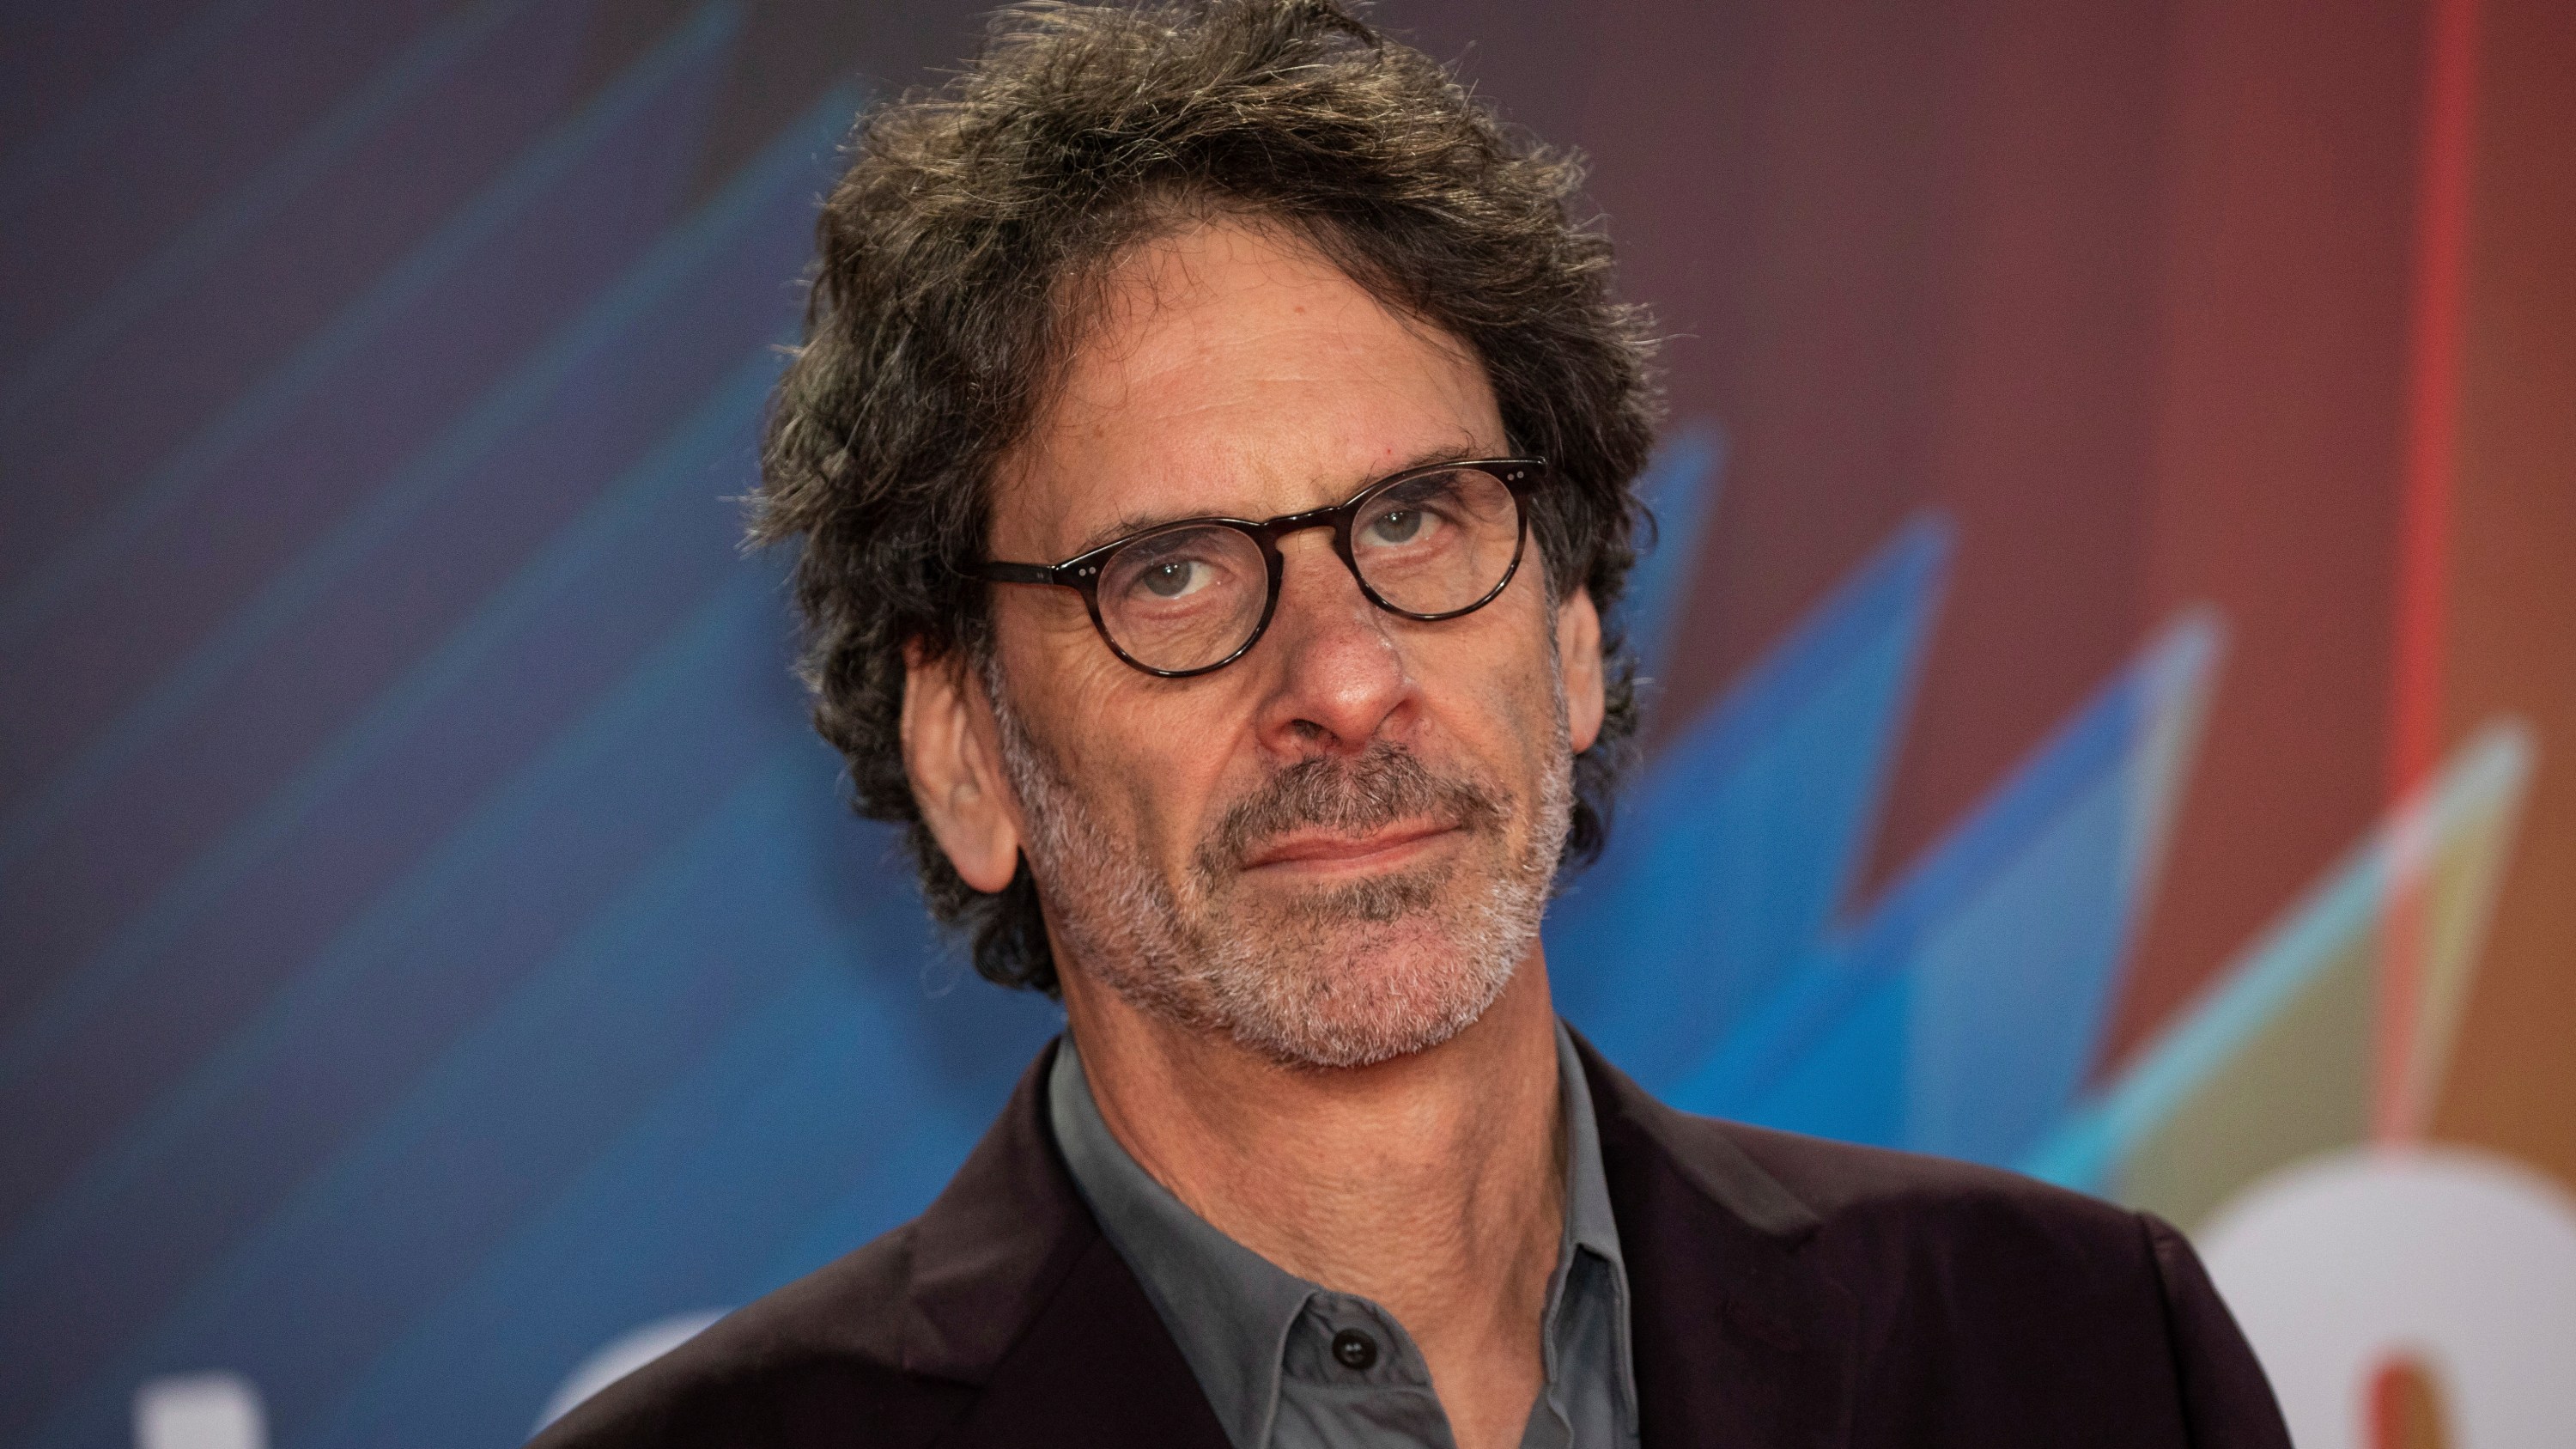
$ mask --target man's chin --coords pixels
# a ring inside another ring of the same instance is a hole
[[[1517,961],[1496,958],[1489,943],[1465,943],[1429,922],[1410,920],[1397,924],[1350,924],[1345,941],[1307,939],[1296,951],[1274,953],[1252,970],[1248,961],[1213,978],[1215,1015],[1236,1043],[1286,1065],[1326,1068],[1367,1067],[1444,1044],[1480,1019],[1511,979]]]

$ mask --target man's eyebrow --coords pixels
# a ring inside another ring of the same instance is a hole
[[[1169,524],[1219,516],[1207,513],[1150,512],[1125,514],[1094,529],[1083,537],[1072,550],[1069,557],[1077,557],[1127,537]]]
[[[1170,524],[1208,518],[1233,516],[1200,511],[1192,512],[1152,511],[1126,513],[1087,532],[1067,556],[1077,557],[1127,537]],[[1340,497],[1345,500],[1375,483],[1399,473],[1480,456],[1480,451],[1471,446],[1454,444],[1426,449],[1395,467],[1375,473]]]

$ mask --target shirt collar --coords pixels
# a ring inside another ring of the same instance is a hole
[[[1286,1337],[1309,1302],[1328,1290],[1288,1273],[1210,1225],[1143,1169],[1114,1137],[1099,1112],[1069,1034],[1057,1052],[1048,1090],[1050,1124],[1078,1190],[1169,1328],[1231,1440],[1238,1446],[1266,1446],[1277,1407]],[[1634,1435],[1637,1417],[1629,1322],[1629,1289],[1601,1158],[1599,1133],[1590,1092],[1569,1031],[1560,1020],[1556,1028],[1561,1103],[1566,1123],[1567,1167],[1565,1233],[1546,1309],[1551,1332],[1577,1250],[1600,1258],[1612,1284],[1616,1389],[1626,1429]]]
[[[1560,1021],[1555,1028],[1562,1100],[1567,1128],[1567,1239],[1570,1247],[1589,1248],[1615,1267],[1624,1266],[1602,1161],[1599,1132],[1589,1087],[1569,1031]]]
[[[1567,1129],[1567,1165],[1565,1241],[1551,1284],[1547,1313],[1552,1330],[1575,1252],[1588,1251],[1602,1260],[1611,1286],[1615,1388],[1623,1427],[1632,1440],[1639,1431],[1630,1326],[1630,1288],[1602,1159],[1598,1123],[1586,1074],[1569,1028],[1559,1019],[1555,1031],[1562,1102]]]
[[[1265,1444],[1278,1397],[1284,1339],[1317,1286],[1285,1272],[1207,1223],[1135,1162],[1106,1126],[1090,1090],[1070,1034],[1059,1047],[1048,1087],[1051,1126],[1073,1179],[1114,1247],[1129,1264],[1189,1363],[1231,1441],[1240,1447]]]

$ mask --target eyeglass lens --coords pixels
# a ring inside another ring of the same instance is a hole
[[[1128,658],[1151,669],[1180,672],[1209,667],[1243,648],[1260,627],[1269,592],[1268,560],[1254,538],[1232,527],[1184,524],[1133,539],[1103,563],[1097,593],[1101,624]],[[1351,521],[1351,558],[1361,581],[1385,606],[1408,614],[1447,614],[1477,605],[1503,581],[1512,566],[1521,533],[1518,505],[1509,487],[1488,472],[1461,467],[1402,480],[1369,497]]]

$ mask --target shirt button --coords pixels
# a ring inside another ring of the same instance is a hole
[[[1335,1359],[1345,1367],[1354,1371],[1364,1371],[1373,1366],[1378,1356],[1378,1348],[1372,1338],[1358,1330],[1345,1329],[1336,1333],[1331,1342],[1331,1349]]]

